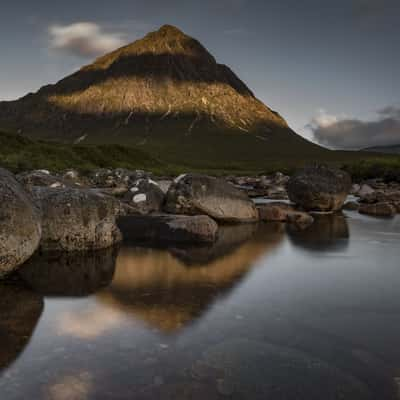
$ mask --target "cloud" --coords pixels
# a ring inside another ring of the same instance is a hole
[[[377,111],[377,119],[370,121],[365,121],[358,119],[353,119],[331,115],[321,110],[318,115],[311,120],[307,127],[312,133],[316,141],[323,145],[337,149],[356,149],[379,146],[392,145],[400,143],[400,107],[390,106]]]
[[[97,24],[90,22],[79,22],[68,25],[53,25],[49,27],[49,31],[51,47],[80,57],[96,57],[104,54],[122,46],[125,42],[121,33],[107,33]]]
[[[107,310],[87,309],[89,310],[82,310],[78,313],[68,312],[61,314],[58,320],[57,330],[58,334],[70,336],[86,340],[91,340],[103,335],[104,334],[109,331],[120,327],[122,322],[122,315],[119,314],[113,311]]]

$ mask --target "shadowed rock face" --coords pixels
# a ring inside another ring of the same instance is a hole
[[[18,358],[28,343],[39,319],[43,310],[44,304],[41,296],[31,291],[16,283],[0,283],[0,373]]]
[[[341,214],[334,214],[330,215],[314,215],[314,224],[303,230],[299,230],[290,225],[287,226],[288,236],[291,242],[295,245],[311,251],[342,250],[348,246],[349,237],[350,237],[348,225],[345,216]]]
[[[70,253],[60,252],[52,252],[41,254],[37,254],[25,264],[22,267],[18,272],[19,276],[36,292],[46,296],[60,296],[77,297],[89,295],[109,285],[113,278],[118,248],[108,248],[108,249],[91,252],[74,252]]]
[[[168,251],[151,249],[123,248],[118,257],[116,271],[113,282],[108,288],[97,295],[98,299],[111,307],[140,319],[164,332],[169,333],[179,330],[199,317],[210,307],[218,296],[226,294],[245,277],[258,258],[277,247],[284,236],[282,225],[266,226],[257,232],[247,226],[243,226],[245,232],[241,235],[239,227],[232,227],[233,231],[229,233],[229,227],[225,228],[219,242],[208,248],[181,249],[178,255],[176,248],[172,251],[179,256],[179,260]]]

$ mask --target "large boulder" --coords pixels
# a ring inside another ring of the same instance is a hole
[[[0,201],[1,205],[0,210],[0,278],[15,269],[29,258],[36,250],[40,242],[41,232],[40,218],[32,202],[22,187],[16,180],[12,174],[5,170],[0,168]]]
[[[128,214],[139,214],[146,215],[155,212],[161,212],[165,198],[165,194],[156,182],[148,178],[144,178],[136,181],[132,187],[126,192],[122,199],[123,202],[129,206],[125,209]]]
[[[292,176],[288,184],[288,193],[290,200],[302,208],[307,211],[336,211],[341,209],[346,198],[351,189],[352,184],[349,174],[341,170],[323,166],[311,167],[302,169]]]
[[[241,191],[223,179],[194,174],[188,174],[179,177],[174,181],[168,191],[166,198],[166,211],[175,214],[183,214],[190,215],[205,214],[219,221],[226,222],[250,222],[258,220],[258,213],[254,204],[245,193]]]
[[[121,240],[121,234],[116,224],[115,218],[119,211],[119,202],[113,198],[91,190],[83,190],[70,188],[58,189],[39,187],[33,187],[32,192],[34,200],[42,214],[42,238],[40,244],[41,250],[50,250],[73,251],[92,250],[110,247]]]
[[[118,220],[118,225],[124,234],[124,238],[131,242],[138,242],[162,245],[166,244],[187,243],[207,243],[215,241],[217,236],[218,226],[214,220],[204,215],[197,216],[175,215],[167,215],[138,216],[134,215],[121,217]]]

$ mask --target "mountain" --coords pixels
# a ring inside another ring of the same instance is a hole
[[[400,154],[400,144],[396,144],[398,145],[389,145],[385,146],[369,147],[362,150],[364,151],[373,152],[377,153],[396,154]]]
[[[197,166],[233,168],[245,165],[249,168],[259,168],[266,159],[273,163],[286,159],[290,162],[300,158],[308,161],[326,157],[329,151],[307,141],[291,130],[285,120],[255,97],[251,91],[227,66],[218,64],[213,56],[196,40],[188,36],[173,26],[165,25],[155,32],[150,33],[143,38],[102,57],[55,84],[43,87],[38,92],[10,102],[0,102],[0,129],[37,139],[51,140],[68,143],[93,144],[115,143],[125,145],[139,146],[164,161]]]

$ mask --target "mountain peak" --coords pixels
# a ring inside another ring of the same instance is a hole
[[[186,36],[180,29],[172,25],[166,24],[162,26],[161,26],[157,32],[155,33],[157,33],[164,36]]]
[[[216,64],[216,60],[207,50],[202,44],[195,39],[187,35],[175,26],[169,25],[163,25],[156,31],[151,32],[142,38],[121,48],[116,50],[97,59],[92,65],[85,67],[85,69],[104,69],[108,68],[115,63],[127,58],[147,55],[152,56],[182,55],[200,60],[206,63]]]

